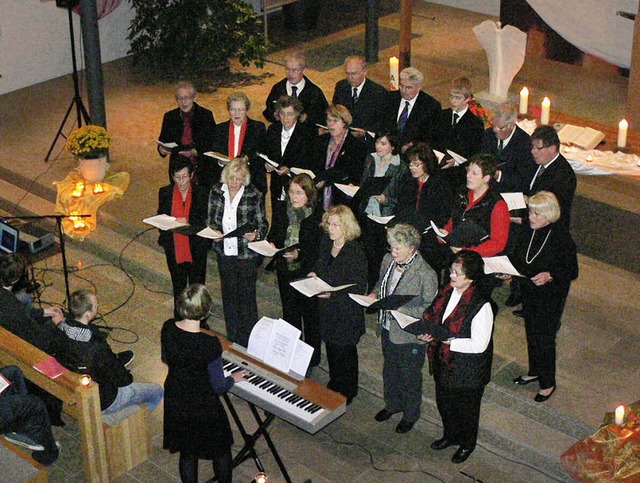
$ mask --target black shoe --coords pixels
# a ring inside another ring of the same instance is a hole
[[[44,451],[34,451],[32,454],[32,458],[36,461],[44,466],[50,466],[57,460],[60,453],[60,446],[58,442],[56,442],[56,448],[50,452]]]
[[[460,447],[453,456],[451,460],[454,463],[458,464],[463,462],[466,461],[473,451],[473,449],[464,448]]]
[[[416,422],[409,422],[405,420],[401,420],[396,427],[395,431],[400,434],[403,434],[409,432],[413,427],[415,423]]]
[[[521,301],[521,297],[517,296],[513,294],[510,294],[508,298],[506,299],[505,304],[508,307],[514,307],[520,305]]]
[[[556,387],[554,386],[551,392],[547,395],[543,395],[539,393],[534,397],[534,401],[539,402],[543,402],[549,399],[554,393],[556,389]]]
[[[517,385],[526,385],[528,384],[539,380],[538,376],[533,377],[529,379],[526,379],[522,376],[518,376],[518,377],[513,379],[513,383]]]
[[[438,450],[442,450],[455,444],[444,437],[434,441],[430,444],[431,449]]]
[[[379,422],[383,422],[389,419],[393,416],[394,413],[389,411],[385,408],[378,412],[374,417],[375,420]]]
[[[117,356],[120,362],[126,367],[133,361],[134,357],[134,352],[130,350],[129,350],[118,353]]]
[[[524,313],[523,309],[513,310],[513,315],[514,315],[519,318],[524,318]]]

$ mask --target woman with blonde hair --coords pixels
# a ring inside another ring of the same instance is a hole
[[[367,262],[363,251],[357,239],[360,235],[360,228],[352,211],[347,206],[337,205],[329,209],[323,216],[322,227],[328,235],[320,241],[319,255],[310,276],[316,276],[333,286],[355,284],[346,290],[318,295],[318,315],[320,322],[321,336],[326,348],[330,379],[327,387],[344,395],[348,405],[358,393],[358,363],[357,344],[365,329],[364,313],[363,308],[351,300],[347,293],[365,294],[367,280]]]
[[[328,133],[319,136],[316,148],[313,153],[317,153],[315,163],[316,183],[321,192],[322,203],[325,210],[334,204],[345,204],[351,200],[334,187],[334,183],[358,185],[361,178],[367,153],[366,145],[350,133],[349,129],[352,122],[352,117],[347,108],[339,104],[330,106],[327,111],[327,127]]]
[[[236,158],[226,165],[221,174],[221,182],[212,187],[209,198],[209,209],[208,226],[221,235],[245,226],[245,232],[235,237],[219,238],[214,239],[213,248],[216,253],[221,284],[223,308],[228,339],[247,348],[249,336],[254,325],[258,319],[256,291],[257,272],[261,256],[248,248],[248,243],[262,239],[266,236],[268,227],[262,194],[251,184],[248,166],[244,159]]]

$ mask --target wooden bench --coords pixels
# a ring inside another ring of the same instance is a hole
[[[49,481],[47,468],[37,462],[27,453],[20,448],[5,440],[0,435],[0,468],[2,468],[2,476],[0,476],[0,481],[6,481],[28,483],[46,483]]]
[[[15,365],[21,369],[25,377],[49,393],[63,401],[63,411],[78,421],[82,444],[84,468],[87,481],[96,482],[106,482],[119,476],[147,459],[151,453],[151,448],[146,407],[135,407],[125,412],[119,413],[103,418],[101,413],[98,383],[92,382],[86,387],[80,382],[81,374],[70,372],[53,379],[34,369],[33,365],[49,357],[46,353],[37,348],[0,326],[0,366]]]

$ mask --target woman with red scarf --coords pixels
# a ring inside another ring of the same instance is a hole
[[[165,250],[168,268],[171,276],[174,298],[174,316],[178,316],[175,307],[175,302],[184,289],[189,285],[195,283],[205,284],[207,253],[210,246],[210,240],[196,236],[197,231],[206,225],[208,202],[208,193],[204,188],[192,184],[193,174],[193,166],[190,159],[176,153],[172,153],[170,163],[170,174],[174,183],[163,187],[159,191],[158,214],[166,214],[190,225],[189,234],[183,234],[170,231],[161,231],[158,242]]]
[[[436,403],[443,423],[444,435],[430,445],[433,450],[442,450],[454,444],[459,446],[451,461],[455,463],[463,463],[475,449],[479,424],[481,401],[485,385],[490,381],[493,350],[492,336],[493,328],[493,313],[490,305],[477,289],[475,281],[483,274],[483,259],[476,251],[462,250],[455,255],[450,271],[450,284],[440,290],[433,302],[422,315],[427,327],[427,333],[419,335],[418,339],[429,342],[428,353],[430,371],[435,381]]]

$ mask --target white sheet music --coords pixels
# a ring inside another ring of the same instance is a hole
[[[291,167],[290,170],[293,174],[297,175],[302,174],[307,174],[311,179],[315,179],[316,176],[314,172],[310,170],[296,167]]]
[[[302,376],[305,376],[311,360],[314,351],[313,347],[298,338],[293,355],[290,366],[291,371]]]
[[[305,375],[314,350],[311,346],[300,340],[301,331],[284,320],[262,317],[255,325],[251,332],[247,350],[248,354],[285,373],[292,371],[300,375]]]
[[[367,307],[368,307],[377,301],[376,299],[372,299],[369,297],[365,295],[361,295],[357,294],[349,293],[348,296],[357,303],[362,306]]]
[[[187,226],[187,223],[177,222],[175,217],[165,214],[161,214],[157,215],[143,219],[143,222],[164,231],[177,228],[183,226]]]
[[[526,209],[527,207],[524,196],[522,192],[510,192],[508,193],[501,193],[502,198],[504,199],[507,204],[509,211],[519,209]]]
[[[484,271],[486,274],[495,273],[500,273],[507,274],[515,276],[522,276],[513,265],[507,256],[498,256],[494,257],[483,257],[484,265]]]
[[[336,287],[333,287],[318,277],[307,277],[303,279],[291,282],[290,285],[307,297],[312,297],[321,293],[338,291],[356,284],[348,284]]]
[[[360,188],[357,186],[344,184],[336,183],[335,182],[334,186],[351,198],[354,197],[359,190]]]
[[[396,215],[386,216],[380,216],[369,214],[366,216],[373,221],[380,224],[385,225],[387,225],[395,216]]]
[[[262,241],[248,243],[248,248],[263,256],[268,257],[272,257],[280,250],[272,246],[271,243],[266,240],[260,240]]]
[[[11,385],[11,382],[2,375],[0,373],[0,394]]]
[[[447,150],[447,152],[453,159],[455,163],[455,166],[459,166],[465,162],[467,161],[467,159],[460,155],[450,150]]]
[[[168,149],[172,149],[179,146],[178,145],[178,144],[174,142],[165,143],[158,140],[156,140],[157,143]]]
[[[215,239],[219,239],[223,237],[223,233],[220,232],[216,230],[211,229],[210,227],[206,227],[197,233],[197,235],[204,238]]]
[[[406,328],[409,325],[420,320],[420,319],[415,318],[402,313],[396,310],[391,310],[390,312],[396,320],[402,329]]]

